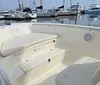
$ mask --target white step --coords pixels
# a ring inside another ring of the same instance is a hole
[[[30,60],[26,60],[19,64],[19,67],[25,72],[27,72],[32,69],[45,62],[46,61],[50,62],[51,59],[56,56],[64,52],[65,50],[57,48],[53,48],[53,49],[48,50],[35,56],[33,56],[33,58],[28,59]]]

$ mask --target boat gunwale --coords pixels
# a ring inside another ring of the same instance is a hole
[[[100,27],[90,26],[80,25],[68,24],[64,24],[52,23],[32,23],[32,26],[34,27],[34,25],[42,25],[55,26],[59,26],[57,27],[62,26],[69,28],[69,27],[73,27],[77,29],[83,29],[96,30],[100,30]],[[33,29],[34,29],[34,28],[33,28]]]

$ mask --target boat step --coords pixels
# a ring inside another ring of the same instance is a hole
[[[42,63],[46,61],[49,62],[51,62],[53,57],[55,57],[60,54],[64,52],[65,50],[57,48],[52,48],[54,49],[50,49],[44,52],[39,54],[40,55],[33,56],[33,60],[32,58],[30,59],[24,60],[23,62],[19,64],[19,67],[25,72],[27,72],[35,67],[36,67]]]
[[[45,51],[41,53],[36,55],[37,56],[32,56],[34,57],[26,60],[25,60],[18,65],[20,71],[21,69],[23,72],[24,73],[20,75],[19,78],[17,77],[19,79],[17,79],[20,84],[23,85],[30,85],[38,78],[40,78],[40,76],[44,75],[53,68],[60,64],[62,61],[63,63],[63,61],[65,54],[65,50],[58,48],[53,48],[53,49]],[[26,79],[25,80],[25,81],[23,80],[23,82],[20,82],[21,79]],[[26,80],[29,82],[23,83],[26,81]]]

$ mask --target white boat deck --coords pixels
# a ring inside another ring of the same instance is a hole
[[[68,68],[68,65],[60,64],[58,65],[43,75],[34,81],[34,84],[31,85],[60,85],[56,83],[57,74],[58,76],[60,72],[63,72],[61,71]],[[97,70],[95,69],[100,65],[100,62],[98,60],[88,57],[84,57],[78,60],[73,64],[70,66],[77,65],[79,67],[81,67],[82,64],[84,67],[84,68],[80,70],[84,70],[83,71],[89,69],[87,70],[89,71],[85,71],[89,74],[86,74],[88,77],[88,75],[92,76],[93,75],[92,70]],[[95,64],[93,67],[85,69],[84,69],[87,65],[87,68],[90,63],[91,65]],[[85,85],[84,84],[85,83],[88,83],[86,82],[84,80],[84,78],[82,81],[84,81],[84,83],[83,84],[81,83],[83,82],[80,82],[81,84],[82,85]],[[71,73],[74,75],[73,78],[74,78],[75,75],[79,75],[77,74],[75,74]],[[88,80],[89,81],[87,76],[86,80]],[[78,82],[78,83],[74,85],[76,85],[80,83]],[[99,85],[100,85],[100,83],[96,84]],[[63,84],[63,80],[62,78],[62,82]],[[80,74],[82,71],[79,72]],[[95,65],[96,65],[98,66],[96,67]],[[85,74],[82,75],[86,76],[85,75]],[[72,78],[70,79],[72,80]],[[74,81],[70,81],[72,82]],[[77,77],[76,78],[77,80]]]
[[[66,68],[67,68],[67,65],[61,64],[58,65],[46,73],[40,77],[36,79],[32,85],[57,85],[55,82],[56,77],[58,73],[59,73]],[[60,68],[60,69],[59,70],[59,68]]]
[[[12,84],[13,85],[75,85],[90,85],[87,80],[91,79],[91,77],[96,70],[99,65],[100,55],[100,28],[84,26],[74,26],[68,25],[48,24],[40,24],[36,23],[38,24],[13,24],[12,26],[6,27],[0,29],[1,37],[0,35],[1,47],[2,45],[1,53],[3,53],[3,57],[1,54],[0,61],[0,66],[7,74]],[[76,66],[74,70],[72,69],[73,70],[70,69],[68,73],[68,77],[64,77],[64,71],[67,75],[67,70],[65,70],[70,68],[70,65],[71,67]],[[92,65],[91,63],[97,64],[98,62],[98,65],[89,68],[85,68],[89,65],[88,64]],[[25,48],[23,50],[15,49],[20,47],[21,47]],[[62,82],[65,78],[66,81]],[[86,35],[90,35],[86,37],[85,38]],[[66,84],[67,82],[71,84]],[[88,41],[85,39],[88,38]],[[97,78],[100,79],[100,76]],[[86,72],[86,75],[82,75],[85,74]],[[90,57],[85,57],[88,56]],[[79,73],[80,75],[77,74]]]
[[[47,61],[50,62],[52,62],[52,58],[60,54],[65,51],[66,50],[64,50],[57,48],[54,48],[50,49],[38,54],[39,55],[34,55],[30,58],[32,59],[27,59],[27,62],[26,60],[19,64],[19,66],[22,70],[23,69],[24,72],[27,72],[32,69]]]

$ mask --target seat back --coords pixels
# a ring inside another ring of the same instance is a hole
[[[1,28],[0,29],[0,50],[1,52],[2,45],[4,41],[12,37],[12,34],[9,29]]]
[[[30,34],[31,32],[30,24],[26,23],[14,23],[8,28],[10,28],[13,36],[22,36],[20,35]]]
[[[12,37],[12,34],[10,30],[5,28],[0,28],[0,42],[4,42],[3,41]]]
[[[15,37],[20,36],[22,36],[23,34],[23,36],[31,33],[30,27],[29,26],[31,25],[27,24],[15,23],[17,24],[11,24],[13,25],[9,26],[0,27],[0,53],[2,57],[2,54],[5,54],[5,56],[9,56],[7,55],[10,54],[17,52],[18,50],[22,50],[22,46],[21,48],[20,46],[16,48],[15,46],[17,45],[13,46],[13,50],[12,48],[8,50],[1,52],[4,45],[6,41],[8,41]],[[19,41],[15,41],[15,44],[19,43],[17,42]],[[10,46],[12,43],[9,43]]]

